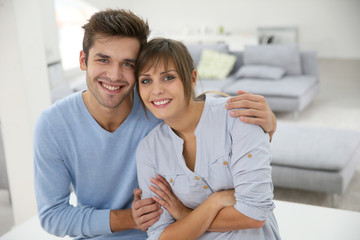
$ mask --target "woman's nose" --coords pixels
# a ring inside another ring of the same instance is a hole
[[[161,83],[155,82],[153,84],[153,95],[159,95],[163,93],[164,93],[164,89]]]

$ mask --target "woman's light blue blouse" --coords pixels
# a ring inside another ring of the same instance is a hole
[[[276,220],[273,213],[274,205],[272,201],[273,195],[273,188],[270,163],[271,159],[269,136],[258,126],[244,123],[235,118],[230,117],[228,111],[224,108],[226,98],[206,98],[201,118],[195,131],[196,141],[196,160],[194,172],[187,168],[182,154],[183,150],[183,140],[175,134],[167,124],[161,123],[150,132],[140,143],[137,150],[137,164],[139,185],[143,192],[142,198],[148,198],[154,195],[148,187],[152,184],[150,179],[158,174],[165,177],[180,200],[188,207],[194,209],[214,192],[230,189],[235,189],[236,204],[235,209],[247,216],[259,221],[266,220],[265,226],[259,229],[250,229],[226,232],[207,232],[199,239],[280,239]],[[148,239],[158,239],[164,229],[176,220],[164,209],[159,221],[148,229]]]

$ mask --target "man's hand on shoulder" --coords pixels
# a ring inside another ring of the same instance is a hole
[[[251,94],[251,93],[240,90],[239,89],[238,94],[240,95],[229,98],[226,105],[226,109],[230,110],[237,109],[230,112],[230,116],[235,117],[239,117],[242,122],[253,124],[260,125],[265,132],[269,133],[271,139],[274,132],[275,132],[277,124],[275,115],[274,115],[264,97],[260,95]]]

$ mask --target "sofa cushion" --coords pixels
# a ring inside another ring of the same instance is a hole
[[[203,49],[209,49],[223,53],[227,53],[229,52],[228,45],[225,43],[219,43],[217,44],[186,44],[186,46],[194,61],[194,63],[197,67],[199,63]]]
[[[244,53],[244,65],[265,65],[281,67],[286,70],[286,74],[293,75],[300,75],[302,72],[300,55],[297,44],[273,44],[269,45],[249,46],[245,46]]]
[[[352,130],[340,129],[333,129],[318,127],[287,124],[279,122],[277,129],[275,133],[271,145],[273,158],[272,164],[302,168],[307,169],[318,169],[332,171],[338,171],[343,169],[351,161],[360,145],[360,132]]]
[[[204,79],[214,78],[217,79],[225,79],[228,75],[232,69],[235,63],[236,59],[237,58],[233,55],[222,53],[208,49],[204,49],[202,52],[201,58],[198,67],[198,74],[199,78]]]
[[[273,66],[257,65],[244,65],[239,69],[235,75],[236,78],[247,78],[266,79],[270,79],[277,80],[284,76],[285,72],[286,71],[282,68]]]
[[[229,85],[235,81],[235,79],[231,76],[230,76],[223,80],[209,79],[198,79],[195,88],[195,93],[196,95],[200,95],[202,93],[209,91],[222,91],[222,90],[225,86]]]
[[[317,84],[317,79],[313,76],[309,76],[304,75],[300,76],[286,76],[278,81],[262,79],[260,80],[256,80],[249,78],[245,78],[237,80],[221,89],[223,91],[231,95],[236,95],[237,90],[241,89],[255,94],[259,94],[264,96],[283,97],[289,97],[298,98],[302,96]]]

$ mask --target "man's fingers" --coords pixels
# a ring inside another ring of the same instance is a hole
[[[137,188],[133,190],[134,197],[134,201],[140,200],[141,198],[141,196],[142,190]]]
[[[159,220],[160,216],[163,211],[164,210],[160,209],[157,211],[153,211],[153,212],[142,215],[136,218],[135,220],[138,226],[142,231],[146,231],[148,228],[149,227],[157,221]]]
[[[264,120],[260,118],[256,118],[243,116],[239,118],[241,119],[240,120],[243,122],[255,125],[260,125],[260,126],[262,125]]]
[[[264,103],[247,100],[243,100],[241,101],[234,102],[228,103],[227,102],[226,107],[228,110],[244,108],[249,109],[262,110],[263,112],[266,108],[266,106]]]
[[[261,95],[259,95],[248,93],[243,93],[243,94],[235,96],[232,97],[227,100],[228,103],[233,102],[239,101],[246,100],[262,102],[266,99]]]
[[[160,216],[160,215],[157,216],[150,219],[145,222],[143,222],[140,224],[138,225],[140,225],[140,229],[143,231],[148,231],[146,230],[156,222],[159,220]]]
[[[245,94],[249,94],[249,92],[242,90],[238,90],[237,93],[239,95]]]
[[[152,199],[154,203],[150,205],[142,206],[144,207],[139,208],[136,210],[134,215],[137,217],[143,216],[144,215],[149,214],[153,212],[157,212],[160,208],[159,204],[155,201]]]
[[[132,207],[134,210],[138,210],[140,208],[151,205],[155,204],[155,201],[151,198],[148,198],[139,200],[133,202]]]
[[[230,114],[233,117],[242,117],[240,116],[251,117],[260,118],[262,119],[266,117],[265,115],[266,113],[260,110],[256,110],[251,108],[249,109],[240,109],[231,111]]]

